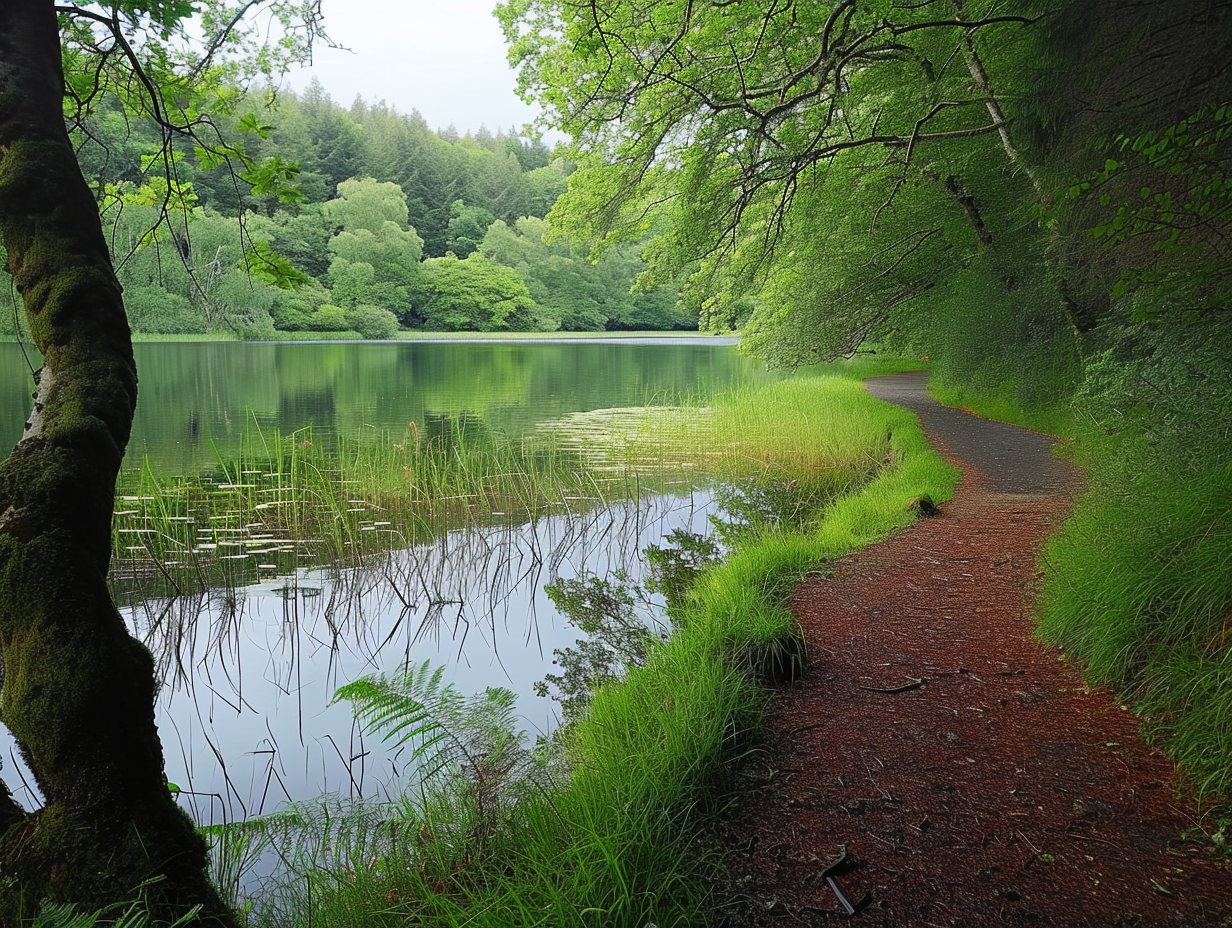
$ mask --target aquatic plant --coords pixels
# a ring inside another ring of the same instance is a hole
[[[148,461],[121,476],[113,529],[117,554],[112,573],[113,585],[132,599],[156,595],[179,595],[216,586],[234,587],[292,573],[303,566],[355,566],[376,553],[428,541],[451,529],[522,522],[537,515],[587,510],[610,500],[633,498],[673,483],[671,467],[645,465],[638,472],[596,473],[583,466],[576,454],[543,436],[515,442],[480,428],[472,416],[441,417],[422,428],[411,422],[401,437],[379,432],[353,440],[303,430],[287,435],[253,426],[236,456],[219,457],[205,473],[162,477]]]

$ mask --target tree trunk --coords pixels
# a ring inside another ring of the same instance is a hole
[[[205,845],[168,792],[153,710],[156,687],[150,653],[129,636],[106,587],[115,482],[129,435],[138,387],[129,329],[93,197],[80,172],[63,121],[59,30],[53,0],[0,1],[0,232],[36,345],[44,357],[31,418],[20,442],[0,468],[0,656],[4,670],[0,719],[10,729],[44,796],[45,808],[28,815],[0,788],[0,925],[31,919],[43,899],[93,910],[144,897],[154,918],[174,919],[198,905],[208,920],[234,925],[236,920],[207,879]]]

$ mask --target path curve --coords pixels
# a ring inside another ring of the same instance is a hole
[[[777,692],[767,715],[767,738],[739,775],[737,804],[724,829],[729,875],[727,921],[733,925],[831,925],[844,916],[822,870],[845,844],[855,862],[834,878],[846,897],[861,904],[852,925],[895,927],[1037,925],[1091,928],[1232,925],[1232,873],[1202,844],[1181,838],[1195,820],[1194,810],[1176,798],[1175,770],[1165,756],[1143,744],[1136,720],[1109,690],[1087,688],[1077,668],[1034,640],[1030,609],[1038,546],[1065,516],[1079,477],[1069,465],[1051,456],[1052,439],[942,406],[927,396],[925,374],[906,374],[868,381],[870,392],[915,411],[934,446],[964,472],[957,492],[936,517],[923,519],[884,542],[840,560],[828,575],[809,578],[790,603],[810,646],[810,667],[803,682]]]

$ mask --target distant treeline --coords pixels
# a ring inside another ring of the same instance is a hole
[[[596,263],[564,241],[546,241],[545,215],[565,188],[571,165],[552,158],[546,145],[509,133],[433,131],[416,111],[409,115],[357,98],[349,109],[340,107],[315,80],[303,94],[280,92],[265,115],[269,123],[219,127],[243,135],[251,159],[284,165],[298,194],[292,203],[245,180],[238,160],[204,159],[187,147],[159,158],[160,140],[146,124],[128,120],[120,110],[98,109],[79,133],[79,157],[87,180],[95,188],[135,332],[175,334],[226,332],[250,338],[274,337],[277,332],[353,332],[368,338],[390,337],[400,328],[461,331],[526,331],[696,328],[696,319],[678,308],[675,287],[632,290],[644,266],[637,243],[612,248]],[[0,332],[11,334],[21,314],[4,305]],[[0,300],[17,301],[15,289],[6,287]]]

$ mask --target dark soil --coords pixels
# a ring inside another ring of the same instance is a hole
[[[1197,810],[1181,798],[1176,771],[1166,757],[1143,743],[1137,720],[1110,690],[1087,687],[1078,667],[1034,639],[1030,611],[1038,547],[1065,515],[1079,475],[1052,454],[1049,438],[940,406],[926,396],[922,374],[870,380],[871,392],[916,411],[935,446],[964,472],[957,494],[940,512],[804,582],[791,601],[809,646],[810,664],[802,683],[777,691],[768,714],[766,738],[739,775],[739,794],[726,833],[731,899],[724,914],[731,925],[828,925],[848,920],[859,926],[1232,926],[1232,871],[1197,827]],[[857,912],[848,917],[821,871],[846,848],[850,860],[831,875]]]

